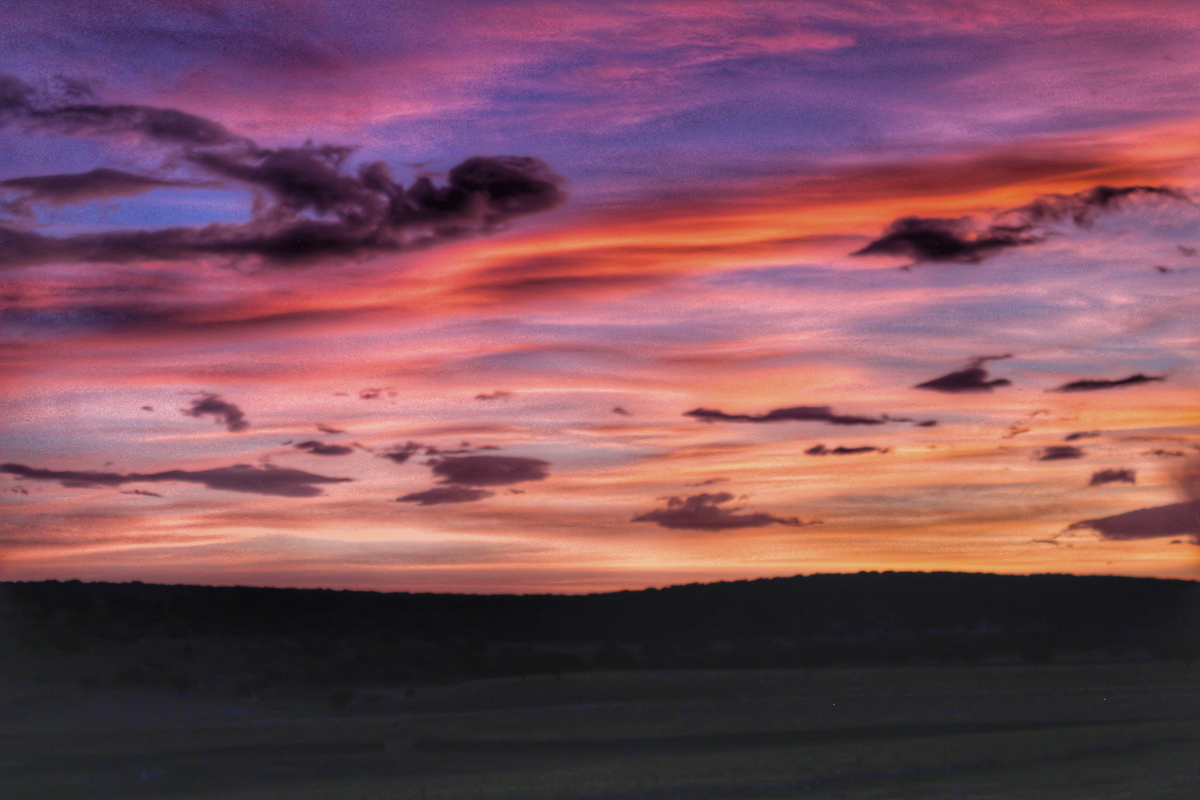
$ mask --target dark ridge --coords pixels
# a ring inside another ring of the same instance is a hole
[[[1104,576],[871,572],[736,581],[588,595],[486,595],[108,583],[66,581],[0,583],[0,625],[30,647],[75,650],[101,643],[133,642],[144,638],[247,637],[296,642],[301,649],[332,658],[402,642],[480,642],[520,644],[636,643],[630,663],[657,664],[645,654],[665,648],[684,661],[685,643],[779,639],[795,652],[821,650],[828,659],[858,660],[935,639],[954,652],[1016,651],[1038,641],[1045,646],[1087,649],[1154,647],[1196,635],[1200,582]],[[445,669],[469,675],[481,668],[460,652]],[[713,664],[704,656],[692,666],[745,666],[739,663]]]

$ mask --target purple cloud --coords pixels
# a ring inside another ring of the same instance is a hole
[[[468,502],[472,502],[494,496],[494,492],[486,490],[455,485],[434,487],[421,492],[411,493],[397,499],[397,502],[415,503],[425,506]]]
[[[445,457],[431,463],[433,473],[444,483],[468,486],[490,486],[507,485],[521,482],[542,480],[549,476],[548,470],[550,463],[539,459],[511,456],[472,455],[457,457]]]
[[[294,498],[314,497],[324,493],[318,485],[347,482],[353,479],[330,477],[268,464],[261,467],[243,464],[198,471],[174,470],[144,474],[134,473],[126,474],[83,471],[63,471],[35,468],[13,463],[0,464],[0,473],[7,473],[31,480],[58,481],[62,486],[73,488],[116,487],[131,483],[158,482],[183,482],[203,485],[211,489]]]
[[[1038,461],[1046,461],[1076,459],[1084,457],[1084,451],[1077,447],[1069,445],[1053,445],[1042,449],[1038,457]]]
[[[1062,392],[1094,391],[1155,382],[1165,381],[1167,376],[1149,376],[1139,373],[1123,379],[1116,380],[1096,379],[1086,379],[1070,382],[1049,391]]]
[[[830,406],[813,407],[802,406],[772,410],[762,415],[728,414],[718,410],[698,408],[683,414],[705,422],[727,421],[732,422],[767,423],[790,421],[815,421],[838,425],[873,425],[882,424],[889,420],[880,418],[834,414]]]
[[[182,111],[137,105],[81,103],[74,96],[47,97],[12,76],[0,76],[0,127],[13,126],[67,135],[101,137],[140,137],[145,143],[173,150],[174,161],[217,181],[241,183],[264,199],[249,223],[123,230],[53,237],[24,228],[0,225],[0,269],[65,261],[128,263],[152,260],[189,260],[211,256],[235,260],[251,258],[266,266],[293,266],[408,250],[499,228],[516,217],[545,211],[563,202],[562,179],[538,158],[509,156],[472,156],[449,170],[444,187],[423,176],[407,188],[395,182],[383,161],[364,164],[353,174],[342,171],[354,148],[333,145],[266,148],[245,137],[235,136],[218,123]],[[60,201],[153,188],[156,179],[110,170],[72,175],[28,176],[9,180],[10,186]]]
[[[1010,358],[1011,354],[978,357],[970,360],[967,367],[960,371],[953,372],[917,385],[913,388],[949,393],[991,392],[995,387],[1012,385],[1010,380],[1001,378],[988,381],[989,372],[982,366],[985,362]]]
[[[1052,194],[994,216],[990,224],[981,226],[966,218],[925,218],[909,216],[895,220],[880,237],[851,255],[896,255],[910,258],[914,262],[975,264],[1004,250],[1036,244],[1045,240],[1049,224],[1068,221],[1079,227],[1089,227],[1099,214],[1115,210],[1131,202],[1155,199],[1187,203],[1191,201],[1182,191],[1168,187],[1144,186],[1115,187],[1098,186],[1073,194]]]
[[[197,418],[208,415],[223,423],[230,432],[238,432],[247,429],[249,425],[242,410],[234,404],[223,400],[219,395],[211,393],[203,393],[202,397],[192,401],[191,408],[181,410],[185,415]]]
[[[310,440],[295,444],[294,447],[314,455],[327,456],[339,456],[351,454],[354,451],[352,447],[347,446],[323,443],[315,440]]]
[[[1200,501],[1190,501],[1163,506],[1140,509],[1112,516],[1078,522],[1071,525],[1069,529],[1092,529],[1108,540],[1132,540],[1186,535],[1191,536],[1193,543],[1200,544]]]
[[[805,523],[794,517],[783,518],[764,513],[741,514],[742,506],[725,506],[735,497],[728,492],[704,493],[683,498],[673,496],[667,499],[667,507],[653,510],[634,517],[633,522],[653,522],[662,527],[671,529],[715,531],[766,526],[773,524],[796,526],[820,524],[816,522]]]
[[[868,453],[872,452],[885,453],[890,452],[885,448],[881,448],[874,446],[865,446],[849,448],[842,446],[830,449],[823,444],[819,444],[805,450],[805,454],[817,456],[832,455],[851,455]]]
[[[1091,486],[1097,486],[1116,482],[1120,482],[1132,484],[1136,483],[1136,470],[1122,468],[1118,469],[1110,469],[1112,468],[1094,472],[1088,485]]]

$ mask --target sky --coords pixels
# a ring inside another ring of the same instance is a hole
[[[101,0],[80,6],[9,0],[0,14],[0,580],[70,579],[428,591],[574,593],[825,572],[896,570],[1103,574],[1200,579],[1200,8],[1182,0],[719,2],[379,2],[375,0]]]

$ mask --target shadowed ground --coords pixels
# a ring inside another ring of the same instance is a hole
[[[920,666],[799,670],[592,673],[522,680],[508,678],[359,692],[336,714],[324,695],[235,701],[150,690],[94,690],[48,685],[6,690],[0,732],[0,796],[17,798],[381,798],[737,798],[741,797],[972,798],[1194,797],[1200,777],[1200,669],[1176,662]]]

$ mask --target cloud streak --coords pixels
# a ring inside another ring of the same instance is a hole
[[[244,137],[235,136],[218,123],[182,111],[137,105],[82,104],[66,99],[44,102],[30,87],[9,76],[0,76],[0,127],[14,125],[66,135],[103,137],[136,136],[151,144],[169,148],[175,158],[211,180],[241,184],[257,192],[261,198],[249,223],[92,233],[57,238],[9,226],[0,226],[0,268],[60,262],[132,263],[153,260],[173,261],[211,257],[240,261],[250,257],[267,266],[295,266],[417,248],[474,233],[496,230],[514,218],[547,210],[563,202],[562,179],[538,158],[509,156],[471,157],[450,169],[443,187],[422,176],[407,188],[394,181],[386,164],[378,161],[361,165],[354,174],[342,171],[354,148],[333,145],[265,148]],[[29,190],[53,197],[82,199],[97,192],[128,191],[156,180],[110,170],[72,175],[31,176],[15,179]]]
[[[882,448],[875,446],[848,447],[840,446],[830,449],[823,444],[819,444],[805,450],[805,454],[814,456],[837,455],[852,455],[876,452],[882,454],[890,451],[886,448]]]
[[[397,499],[397,502],[414,503],[424,506],[472,502],[495,496],[493,492],[487,490],[455,485],[440,487],[435,487],[424,491],[407,494]]]
[[[1091,486],[1098,486],[1116,482],[1136,484],[1136,471],[1131,469],[1122,468],[1118,469],[1109,468],[1093,473],[1088,485]]]
[[[1049,391],[1060,392],[1064,393],[1086,391],[1093,391],[1165,381],[1167,376],[1149,376],[1140,373],[1118,380],[1096,379],[1084,379],[1070,382]]]
[[[704,422],[725,422],[770,423],[790,421],[806,422],[811,421],[845,426],[864,425],[878,425],[889,421],[886,417],[882,418],[835,414],[830,406],[800,406],[771,410],[763,415],[729,414],[718,410],[699,408],[686,412],[682,415]]]
[[[223,424],[231,432],[239,432],[247,429],[249,425],[244,413],[238,406],[222,399],[219,395],[211,393],[204,393],[200,398],[193,400],[190,408],[180,410],[184,415],[199,418],[206,416],[211,416],[218,422]]]
[[[1042,461],[1067,460],[1083,458],[1085,452],[1076,446],[1068,445],[1054,445],[1043,448],[1040,452],[1037,460]]]
[[[1193,543],[1200,544],[1200,501],[1189,501],[1164,506],[1141,509],[1103,518],[1080,521],[1071,525],[1069,529],[1090,529],[1099,533],[1103,539],[1120,541],[1179,536],[1191,536]]]
[[[684,498],[673,496],[667,499],[667,506],[635,516],[632,522],[651,522],[668,529],[715,531],[763,527],[775,524],[800,527],[820,523],[816,522],[803,522],[796,517],[785,518],[763,513],[740,513],[743,507],[726,505],[735,498],[729,492],[711,493],[706,492]]]
[[[989,373],[982,365],[989,361],[1011,358],[1011,354],[995,356],[985,356],[971,359],[965,369],[949,373],[934,379],[918,384],[914,388],[947,393],[960,393],[991,392],[995,387],[1011,386],[1011,381],[1003,378],[988,380]]]
[[[431,463],[432,471],[443,483],[474,487],[507,485],[529,481],[539,481],[548,478],[550,463],[540,459],[512,456],[472,455],[441,458]]]
[[[312,455],[327,456],[341,456],[353,453],[353,448],[348,446],[324,443],[316,440],[309,440],[293,445],[297,449],[305,451]]]
[[[1049,233],[1047,226],[1066,221],[1083,228],[1090,227],[1099,215],[1119,209],[1129,204],[1154,200],[1187,203],[1191,200],[1180,190],[1163,186],[1141,186],[1113,187],[1104,185],[1071,194],[1052,194],[1041,197],[1026,205],[1007,210],[995,216],[990,223],[982,226],[967,218],[926,218],[910,216],[897,219],[884,231],[882,236],[851,254],[855,256],[890,255],[907,257],[918,263],[945,263],[976,264],[1004,250],[1041,243]]]
[[[353,479],[323,476],[295,469],[279,467],[269,464],[259,467],[243,464],[206,470],[172,470],[154,473],[132,473],[126,474],[83,471],[63,471],[37,468],[12,463],[0,464],[0,473],[12,474],[24,479],[57,482],[64,487],[77,488],[117,487],[132,483],[184,482],[202,485],[210,489],[291,498],[308,498],[324,494],[319,485],[348,482]]]

